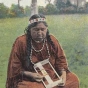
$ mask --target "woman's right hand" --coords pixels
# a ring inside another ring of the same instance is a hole
[[[39,75],[41,74],[30,72],[26,71],[25,70],[23,74],[25,75],[25,76],[33,78],[33,80],[38,81],[36,82],[41,82],[43,78],[43,76]]]

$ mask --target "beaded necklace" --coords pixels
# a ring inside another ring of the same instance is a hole
[[[31,63],[34,64],[32,61],[32,52],[33,50],[38,53],[42,51],[44,47],[44,44],[46,44],[46,46],[48,53],[48,61],[50,57],[50,54],[49,49],[47,44],[47,40],[44,40],[44,42],[42,48],[40,50],[36,50],[33,46],[32,41],[31,43],[32,49],[31,47],[30,59]]]
[[[41,49],[40,50],[36,50],[33,45],[31,41],[31,43],[32,49],[36,52],[41,52],[43,50],[45,42],[45,38],[43,44],[43,45]]]

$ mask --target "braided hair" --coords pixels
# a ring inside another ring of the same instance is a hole
[[[26,61],[27,61],[26,65],[27,69],[28,69],[31,62],[30,60],[31,48],[31,41],[32,39],[30,29],[33,27],[37,26],[38,23],[40,23],[40,21],[38,22],[34,22],[34,23],[27,25],[29,26],[25,28],[25,32],[27,39],[26,38],[27,44],[27,56]],[[49,31],[48,29],[46,36],[46,37],[48,41],[52,46],[55,50],[55,48],[54,44],[50,37],[49,32]],[[29,21],[37,18],[45,18],[45,16],[40,14],[36,14],[32,16],[29,20]],[[44,23],[45,26],[48,27],[47,23],[45,21],[41,23]]]

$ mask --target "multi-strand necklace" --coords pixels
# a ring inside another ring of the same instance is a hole
[[[40,50],[36,50],[33,45],[31,41],[31,43],[32,49],[36,52],[41,52],[43,50],[45,43],[45,38],[41,49]]]
[[[45,38],[41,49],[40,50],[36,50],[33,45],[31,40],[31,47],[32,45],[30,56],[31,63],[34,64],[32,61],[32,52],[33,50],[38,53],[42,51],[44,48],[44,46],[45,44],[48,52],[48,60],[50,58],[49,47],[48,49],[47,40]]]

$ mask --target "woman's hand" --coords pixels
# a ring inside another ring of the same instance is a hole
[[[32,73],[31,71],[30,75],[35,81],[40,82],[42,81],[43,77],[42,75],[41,77],[41,75],[37,73]]]
[[[38,82],[41,82],[43,78],[43,76],[39,75],[41,74],[31,72],[25,71],[24,70],[24,75],[28,77],[30,77],[34,80]]]
[[[60,86],[64,86],[66,82],[66,71],[62,71],[62,76],[61,74],[62,81],[57,85]]]

